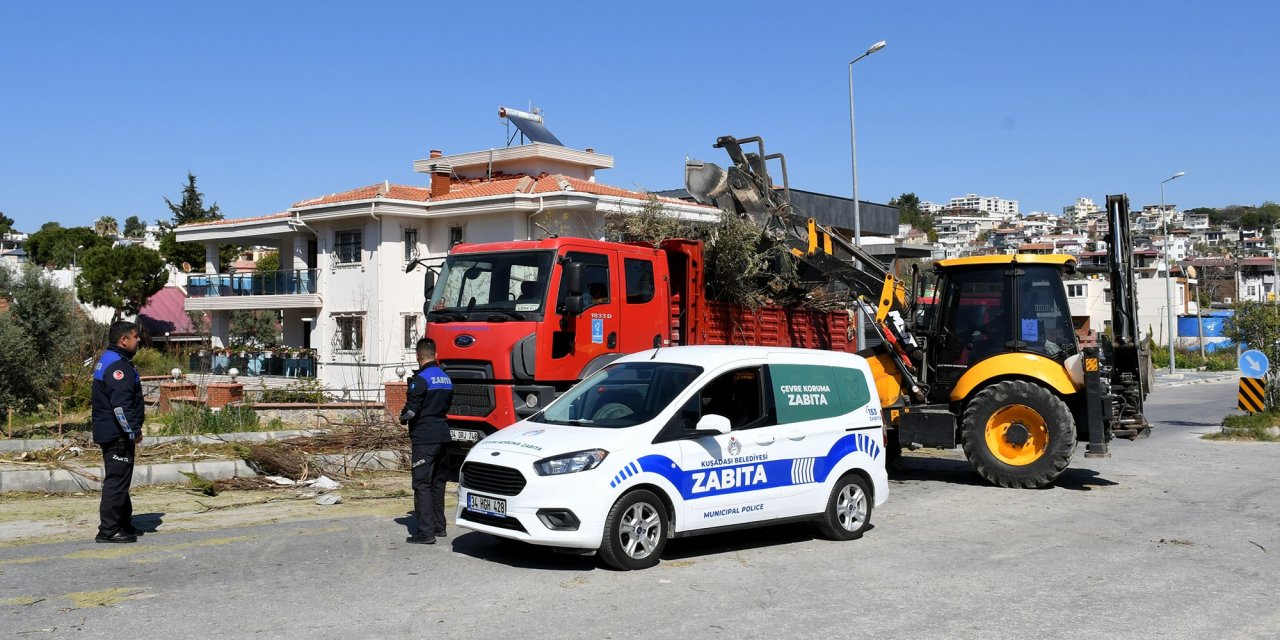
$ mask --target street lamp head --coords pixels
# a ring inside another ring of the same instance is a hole
[[[882,49],[887,45],[887,41],[883,40],[877,42],[869,47],[864,55],[869,55],[878,51]]]
[[[1185,172],[1180,171],[1165,180],[1162,181],[1161,184],[1171,181],[1184,176]]]

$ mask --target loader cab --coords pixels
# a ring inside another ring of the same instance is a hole
[[[947,402],[958,380],[974,367],[999,355],[1016,352],[1034,353],[1060,363],[1078,351],[1062,276],[1064,270],[1075,263],[1072,257],[1059,255],[1039,256],[985,256],[942,261],[937,264],[938,293],[934,307],[927,316],[924,335],[929,343],[924,362],[931,402]],[[989,377],[997,377],[1009,373],[996,369]]]

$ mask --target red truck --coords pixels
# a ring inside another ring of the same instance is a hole
[[[847,312],[825,312],[803,307],[769,307],[751,309],[707,299],[701,241],[668,240],[659,248],[637,243],[615,243],[568,237],[554,237],[540,240],[456,245],[445,260],[438,280],[427,282],[431,293],[424,310],[427,317],[426,335],[436,341],[439,360],[454,382],[454,395],[449,417],[454,440],[466,445],[536,412],[575,383],[622,355],[661,346],[730,344],[803,347],[852,352]]]

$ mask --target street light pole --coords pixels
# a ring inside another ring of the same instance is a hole
[[[854,245],[861,247],[861,226],[860,209],[857,180],[856,141],[854,110],[853,77],[853,65],[860,60],[884,48],[888,42],[882,40],[873,44],[862,54],[848,63],[848,79],[850,122],[852,176],[852,195],[854,211]],[[861,351],[864,334],[862,305],[858,304],[856,317],[857,347]]]
[[[1168,216],[1165,210],[1165,183],[1172,181],[1185,175],[1185,172],[1179,172],[1160,182],[1161,198],[1161,211],[1165,241],[1164,252],[1166,272],[1166,302],[1168,321],[1169,369],[1170,374],[1175,373],[1175,335],[1176,331],[1174,310],[1172,304],[1172,278],[1170,262],[1170,248],[1171,243],[1168,230]]]
[[[78,245],[76,249],[73,252],[72,277],[72,290],[74,299],[78,300],[78,292],[75,280],[76,280],[77,264],[78,251],[84,249],[84,245]]]

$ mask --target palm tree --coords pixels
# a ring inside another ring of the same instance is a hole
[[[99,235],[105,237],[118,235],[118,223],[116,219],[110,216],[101,216],[94,224],[94,231]]]

